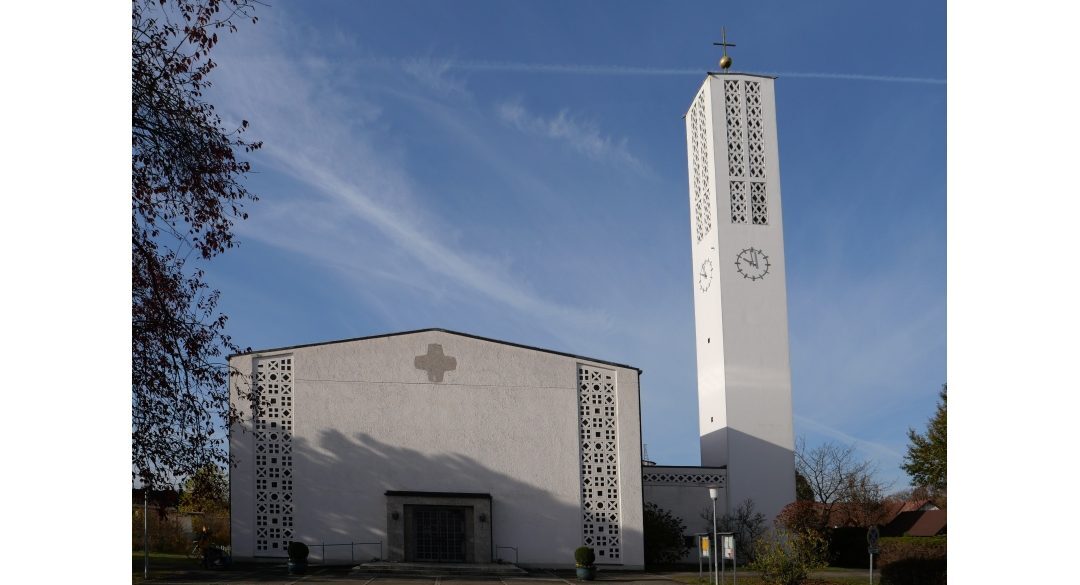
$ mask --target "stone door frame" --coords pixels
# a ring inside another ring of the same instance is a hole
[[[390,490],[385,493],[386,499],[388,556],[386,560],[394,562],[402,562],[406,560],[406,535],[407,527],[406,506],[429,506],[466,508],[466,563],[492,563],[492,498],[490,494],[482,493],[448,492],[398,491]]]

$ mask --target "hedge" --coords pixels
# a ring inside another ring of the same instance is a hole
[[[867,528],[838,527],[827,531],[829,547],[828,553],[830,566],[854,568],[868,568],[869,564],[868,544],[866,538]]]
[[[881,581],[883,585],[946,585],[947,551],[946,536],[937,537],[889,537],[880,539],[881,553],[879,557],[881,570]]]

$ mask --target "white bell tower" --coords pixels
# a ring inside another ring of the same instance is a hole
[[[765,514],[768,527],[782,507],[794,500],[794,450],[782,214],[773,77],[725,72],[731,62],[725,51],[722,73],[708,73],[686,116],[696,336],[701,466],[728,466],[726,509],[729,513],[749,497],[757,510]]]

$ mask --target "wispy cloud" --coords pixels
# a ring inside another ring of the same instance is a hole
[[[402,61],[401,68],[413,78],[437,93],[445,96],[462,97],[469,97],[470,95],[463,80],[452,77],[449,73],[453,68],[449,61],[433,59],[416,58]]]
[[[255,156],[267,158],[267,165],[297,181],[306,188],[295,200],[262,200],[258,216],[242,225],[246,236],[299,253],[338,272],[349,281],[360,263],[382,278],[439,291],[449,284],[473,296],[534,317],[554,329],[574,324],[606,328],[607,316],[601,311],[561,304],[534,291],[507,268],[508,260],[466,247],[451,237],[457,232],[425,211],[423,201],[438,195],[419,191],[408,174],[406,161],[386,141],[385,120],[368,118],[343,126],[341,120],[350,120],[351,103],[364,100],[355,96],[346,101],[337,88],[341,72],[308,66],[303,57],[276,51],[274,41],[263,36],[258,47],[248,47],[262,57],[257,61],[243,60],[244,66],[231,67],[223,58],[219,87],[223,110],[271,113],[254,124],[266,147]],[[377,248],[390,251],[395,260],[366,256],[360,251],[375,238],[382,238]]]
[[[626,139],[616,141],[609,137],[601,135],[594,123],[572,119],[566,110],[562,110],[554,118],[546,118],[529,113],[521,103],[502,103],[496,110],[501,120],[526,133],[564,142],[576,151],[598,162],[611,162],[624,165],[636,169],[644,169],[644,164],[628,152]]]
[[[553,64],[451,59],[443,60],[421,60],[414,58],[403,58],[370,57],[358,60],[354,64],[363,67],[392,68],[404,69],[415,66],[418,61],[426,61],[430,64],[440,63],[444,70],[454,70],[480,72],[569,74],[574,75],[651,76],[701,76],[706,70],[687,68],[636,67],[611,65],[567,64]],[[948,82],[944,79],[921,77],[829,72],[774,72],[764,71],[755,73],[783,77],[919,84],[944,85]]]
[[[875,477],[889,489],[902,489],[907,481],[900,469],[904,456],[898,449],[891,445],[858,437],[816,420],[799,414],[793,415],[797,430],[804,438],[808,435],[822,437],[845,446],[853,446],[861,456],[875,465]],[[808,446],[811,448],[825,441],[808,440]]]
[[[883,459],[899,459],[903,457],[901,453],[891,446],[878,442],[871,441],[857,437],[816,420],[800,415],[795,413],[794,419],[799,425],[822,435],[827,436],[846,445],[853,445],[862,450]]]

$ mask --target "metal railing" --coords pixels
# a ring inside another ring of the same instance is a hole
[[[346,546],[350,547],[350,563],[356,563],[356,547],[361,546],[378,545],[379,551],[377,558],[381,560],[383,557],[383,545],[382,541],[374,541],[370,542],[322,543],[309,545],[310,549],[320,548],[319,564],[326,564],[326,547],[342,547]]]

